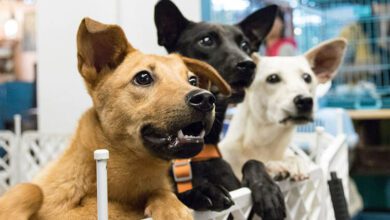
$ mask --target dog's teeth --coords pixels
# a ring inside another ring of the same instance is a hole
[[[205,134],[205,130],[202,130],[199,136],[202,138],[204,138]]]
[[[178,138],[184,138],[185,137],[182,130],[179,130],[178,133]]]

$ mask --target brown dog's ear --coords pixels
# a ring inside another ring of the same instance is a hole
[[[304,55],[309,62],[320,83],[324,83],[333,78],[337,74],[337,70],[342,62],[345,52],[347,44],[347,41],[343,38],[336,38],[324,42],[317,46],[311,49],[307,52]]]
[[[123,31],[118,25],[106,25],[88,18],[84,18],[80,23],[77,35],[77,46],[78,68],[81,74],[88,83],[93,84],[97,77],[97,74],[104,68],[113,69],[121,63],[129,51],[133,50],[130,44],[129,44]]]
[[[213,67],[204,62],[197,60],[185,57],[181,57],[186,65],[190,71],[195,73],[199,78],[199,83],[201,88],[208,89],[209,91],[210,87],[210,82],[217,86],[220,92],[226,96],[230,96],[231,94],[231,89],[227,82],[225,81]]]

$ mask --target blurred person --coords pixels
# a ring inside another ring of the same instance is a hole
[[[292,56],[296,55],[297,51],[297,45],[295,40],[291,37],[287,37],[285,33],[286,27],[286,25],[283,11],[282,11],[280,7],[279,9],[272,28],[265,40],[265,44],[266,48],[265,55],[268,56]]]

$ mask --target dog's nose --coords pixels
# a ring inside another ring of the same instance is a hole
[[[188,105],[202,112],[208,112],[212,110],[214,106],[214,104],[216,100],[214,96],[214,95],[207,91],[203,90],[193,90],[195,91],[191,91],[187,96],[186,100]]]
[[[253,62],[249,60],[245,60],[247,61],[242,61],[236,64],[236,69],[237,69],[242,72],[247,72],[251,73],[254,72],[255,67],[256,69],[256,64]]]
[[[307,113],[312,111],[313,107],[313,99],[310,97],[305,97],[301,95],[299,95],[295,97],[293,101],[298,111],[298,113]]]

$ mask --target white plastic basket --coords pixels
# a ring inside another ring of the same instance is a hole
[[[335,220],[334,213],[327,182],[330,178],[330,172],[335,171],[338,177],[342,179],[342,180],[346,201],[349,201],[349,175],[348,152],[348,147],[345,134],[341,134],[333,136],[325,132],[322,127],[318,127],[312,132],[303,132],[294,134],[293,143],[300,143],[305,142],[309,146],[310,152],[309,157],[320,167],[323,174],[323,179],[324,179],[322,187],[324,192],[321,202],[324,210],[324,215],[318,219]]]
[[[279,184],[284,195],[287,208],[287,219],[296,220],[296,219],[305,220],[317,219],[322,220],[334,219],[333,210],[330,198],[327,184],[328,172],[334,169],[343,180],[346,194],[348,191],[347,187],[348,175],[348,150],[345,140],[345,136],[341,135],[334,137],[322,131],[313,133],[297,134],[294,137],[295,140],[302,138],[314,145],[317,150],[317,154],[315,157],[316,164],[312,163],[314,168],[309,174],[310,178],[304,181],[298,182],[284,181]],[[57,156],[68,144],[70,137],[69,135],[54,135],[42,134],[35,132],[26,132],[21,135],[16,135],[11,132],[0,132],[0,143],[7,152],[7,156],[0,159],[0,163],[4,168],[0,172],[0,194],[10,186],[21,181],[30,181],[37,171]],[[252,205],[250,190],[246,188],[242,188],[230,193],[236,204],[229,209],[221,212],[194,212],[195,219],[209,219],[214,220],[225,219],[231,214],[237,219],[247,219]],[[308,158],[300,149],[295,149],[298,156],[306,159]]]
[[[293,220],[300,219],[305,220],[310,220],[314,219],[319,220],[325,220],[327,212],[328,211],[324,205],[323,201],[328,195],[324,187],[324,180],[323,175],[321,169],[317,167],[309,173],[309,179],[304,181],[296,182],[291,182],[288,180],[279,183],[281,190],[284,195],[284,199],[286,204],[287,212],[287,219]]]
[[[332,219],[333,211],[327,209],[326,204],[323,202],[325,198],[329,198],[329,193],[323,189],[325,184],[322,171],[319,167],[318,167],[309,173],[309,179],[301,182],[292,182],[288,180],[279,182],[279,185],[283,194],[287,209],[287,215],[286,220],[323,220]],[[248,217],[252,207],[251,191],[247,188],[241,188],[229,193],[236,204],[226,210],[220,212],[208,211],[200,211],[194,212],[194,219],[199,220],[226,220],[231,213],[235,220],[246,220]],[[260,219],[258,216],[254,218]],[[144,220],[152,220],[148,218]]]

